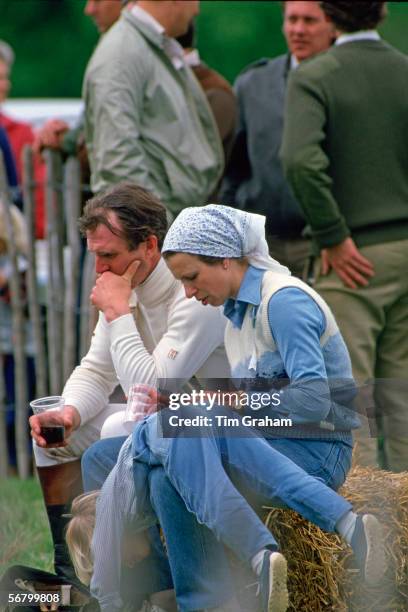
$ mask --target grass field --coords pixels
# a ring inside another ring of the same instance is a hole
[[[21,564],[52,572],[52,547],[48,524],[39,484],[35,479],[21,480],[12,478],[5,480],[0,480],[0,576],[10,565]]]

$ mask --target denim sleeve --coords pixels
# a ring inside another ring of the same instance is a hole
[[[325,330],[326,323],[324,315],[315,301],[305,292],[297,288],[287,288],[279,291],[271,298],[268,307],[268,317],[270,328],[289,380],[289,385],[281,391],[281,402],[278,410],[290,416],[295,424],[308,424],[324,421],[328,414],[331,406],[330,394],[324,358],[320,343],[320,339]]]

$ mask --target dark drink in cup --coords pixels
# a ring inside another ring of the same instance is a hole
[[[65,431],[65,426],[45,426],[41,428],[41,436],[46,440],[47,444],[52,444],[61,443],[64,441]]]
[[[65,403],[64,397],[58,396],[50,396],[34,400],[30,404],[34,414],[39,415],[40,419],[41,435],[48,445],[60,445],[64,442],[65,430],[62,410],[63,410]]]

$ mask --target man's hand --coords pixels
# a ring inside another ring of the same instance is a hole
[[[345,286],[355,290],[360,286],[367,286],[370,278],[374,276],[374,268],[371,262],[362,255],[351,238],[347,238],[341,243],[333,247],[327,248],[321,251],[321,274],[326,276],[332,267]]]
[[[129,304],[132,288],[132,280],[141,263],[140,261],[132,261],[122,276],[113,273],[108,271],[101,274],[92,290],[90,298],[92,304],[104,313],[106,320],[110,322],[119,317],[130,312]]]
[[[66,405],[60,412],[58,416],[58,424],[65,427],[64,442],[53,444],[48,444],[41,434],[41,428],[42,426],[46,427],[49,423],[49,415],[46,411],[40,414],[34,415],[30,417],[29,421],[31,429],[31,435],[38,446],[48,448],[66,446],[68,442],[67,440],[74,430],[80,426],[81,418],[78,411],[74,406]],[[57,423],[54,410],[53,412],[52,421],[54,426]]]
[[[43,127],[36,133],[33,145],[33,149],[35,153],[39,153],[44,148],[60,149],[62,145],[62,142],[65,132],[69,130],[69,125],[65,122],[59,119],[51,119],[45,123]]]

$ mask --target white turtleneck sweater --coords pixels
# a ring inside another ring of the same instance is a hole
[[[134,290],[130,303],[131,314],[124,315],[108,323],[101,312],[88,353],[72,373],[63,390],[66,405],[74,405],[80,413],[82,425],[97,415],[107,404],[110,395],[119,382],[126,395],[131,384],[144,383],[156,386],[158,379],[168,381],[175,379],[187,381],[195,374],[198,379],[213,378],[229,378],[230,371],[223,344],[224,333],[226,320],[220,308],[206,307],[194,299],[187,299],[182,284],[173,277],[162,259],[146,280]]]

